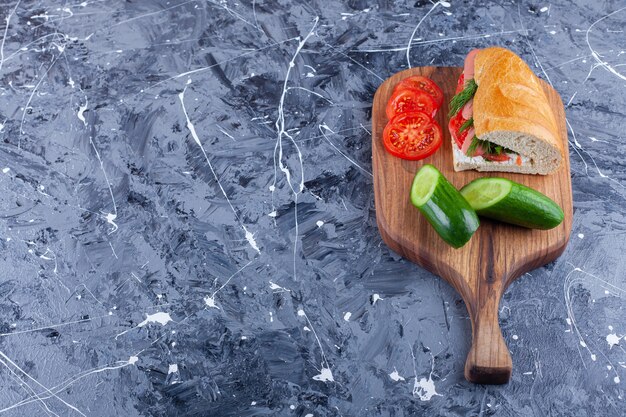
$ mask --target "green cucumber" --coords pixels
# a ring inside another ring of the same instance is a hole
[[[460,191],[467,201],[479,215],[528,228],[548,230],[557,226],[564,220],[564,213],[560,206],[544,194],[518,183],[502,178],[491,177],[477,179],[464,186]]]
[[[442,239],[454,248],[459,248],[466,244],[479,226],[479,222],[477,214],[459,192],[434,166],[426,164],[416,174],[412,184],[410,198],[413,205],[418,208]]]

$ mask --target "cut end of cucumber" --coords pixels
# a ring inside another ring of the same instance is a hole
[[[512,186],[511,182],[505,179],[499,178],[482,178],[473,181],[461,189],[461,193],[474,210],[480,210],[489,207],[498,202],[508,195],[511,190]]]
[[[420,169],[413,180],[410,197],[412,204],[417,207],[421,207],[429,200],[436,188],[439,178],[441,174],[434,166],[427,164]]]

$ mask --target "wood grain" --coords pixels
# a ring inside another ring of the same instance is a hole
[[[419,67],[400,72],[386,80],[378,89],[374,98],[372,120],[372,148],[375,200],[377,224],[383,239],[390,248],[410,260],[445,279],[462,296],[471,318],[472,330],[472,343],[465,367],[465,378],[474,383],[501,384],[509,380],[512,369],[512,360],[498,324],[498,306],[502,294],[514,279],[557,258],[564,250],[569,239],[572,221],[572,197],[567,135],[563,105],[557,92],[544,82],[543,85],[558,122],[565,151],[565,161],[557,172],[547,176],[540,176],[505,173],[480,173],[476,171],[454,172],[452,159],[451,140],[447,127],[448,121],[446,104],[454,94],[457,80],[463,68],[447,67]],[[531,230],[481,219],[481,225],[470,241],[462,248],[454,249],[445,243],[409,201],[410,185],[415,174],[424,163],[434,164],[458,189],[478,177],[493,176],[504,177],[536,189],[556,201],[564,210],[565,220],[559,227],[547,231]],[[394,157],[385,151],[382,141],[382,133],[387,121],[385,107],[393,89],[400,80],[413,75],[429,76],[442,88],[445,98],[444,105],[436,117],[444,133],[444,144],[434,155],[421,161],[406,161]]]

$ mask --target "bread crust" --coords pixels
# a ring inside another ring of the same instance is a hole
[[[507,143],[506,146],[523,155],[529,155],[528,142],[537,141],[542,145],[538,148],[540,154],[531,156],[535,159],[544,159],[552,161],[549,172],[556,170],[563,160],[563,144],[559,137],[559,132],[555,117],[538,78],[523,60],[510,50],[499,47],[490,47],[479,51],[475,61],[475,80],[478,86],[473,105],[474,115],[474,125],[477,137],[494,141],[501,133],[514,131],[520,134],[518,143]],[[544,161],[536,161],[542,166]]]

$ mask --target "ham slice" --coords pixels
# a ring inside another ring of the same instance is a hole
[[[475,135],[475,129],[472,127],[470,127],[467,132],[467,136],[466,136],[461,148],[461,152],[466,155],[469,148],[472,142],[472,140]],[[474,157],[481,156],[484,154],[484,150],[482,146],[478,146],[475,150],[473,154],[467,156]]]
[[[464,66],[464,77],[466,85],[469,80],[474,78],[474,65],[476,57],[480,49],[472,49],[467,55],[465,59]]]
[[[475,129],[472,127],[470,127],[461,148],[462,153],[466,155],[470,145],[472,141],[472,139],[475,134]]]
[[[473,99],[469,99],[471,100],[462,108],[462,116],[464,120],[469,120],[473,115]]]

